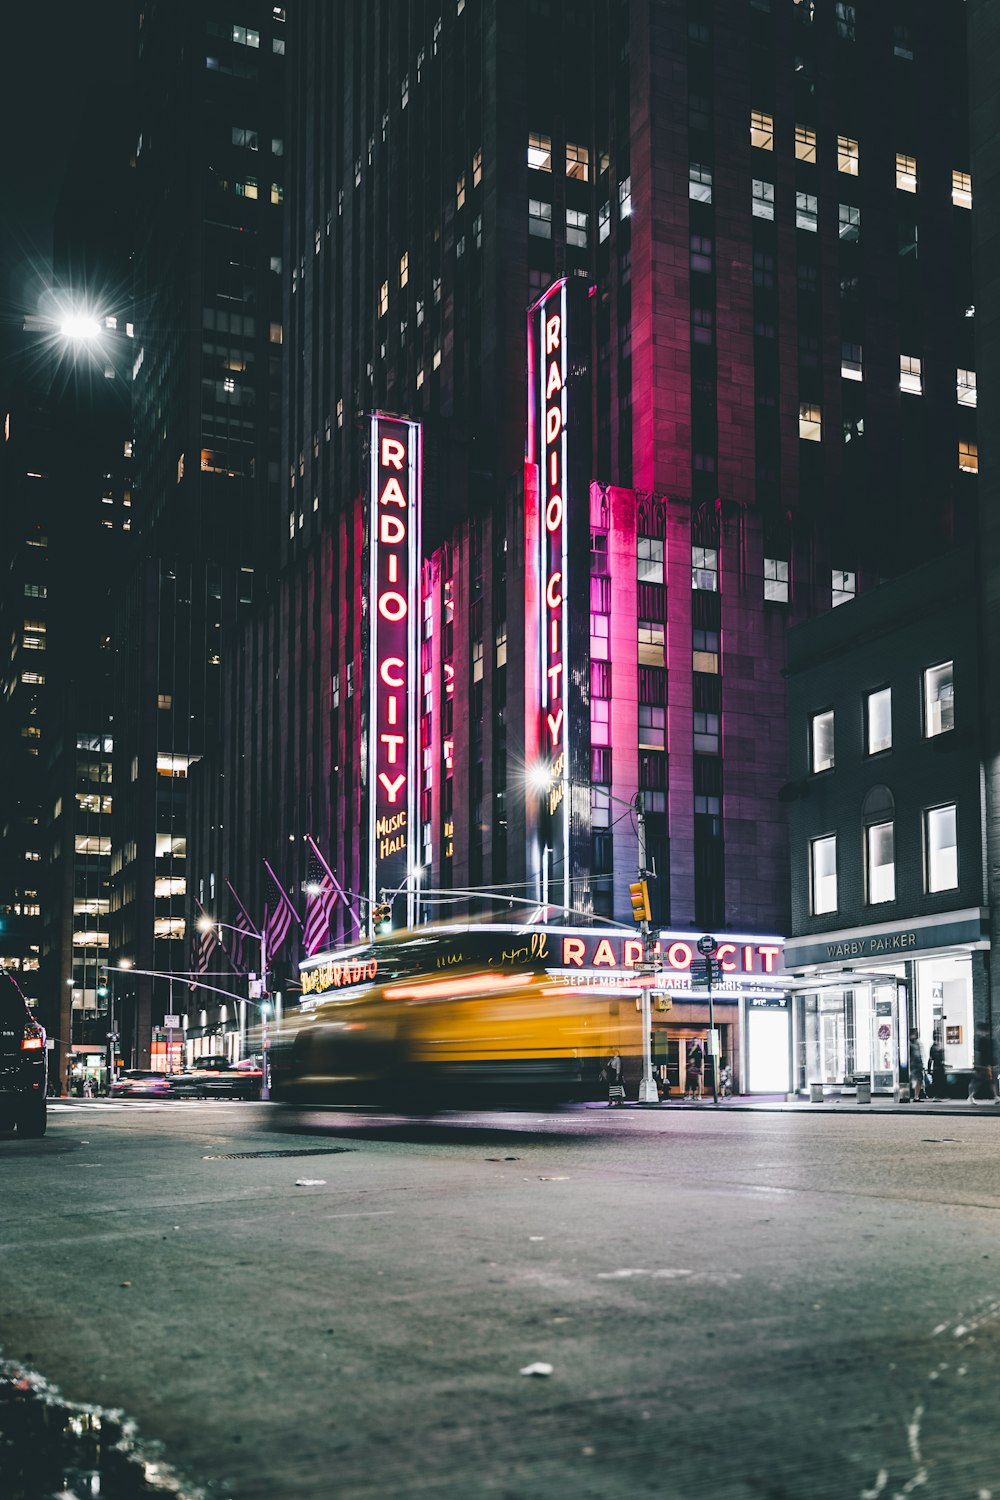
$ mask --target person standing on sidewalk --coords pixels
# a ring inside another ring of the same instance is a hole
[[[912,1027],[909,1034],[909,1079],[910,1097],[913,1102],[921,1102],[924,1097],[924,1064],[923,1055],[917,1028]]]
[[[947,1084],[946,1077],[944,1048],[942,1043],[940,1029],[935,1032],[928,1056],[928,1067],[930,1074],[930,1096],[937,1099],[945,1099]]]
[[[696,1039],[687,1050],[686,1063],[685,1098],[701,1100],[702,1095],[702,1072],[704,1055],[700,1042]]]
[[[623,1063],[617,1048],[606,1065],[605,1071],[608,1083],[609,1107],[624,1104],[625,1094],[623,1083]]]
[[[992,1046],[989,1028],[985,1023],[978,1023],[975,1028],[974,1045],[974,1069],[968,1096],[969,1102],[976,1103],[981,1097],[996,1103],[996,1097],[992,1061]]]

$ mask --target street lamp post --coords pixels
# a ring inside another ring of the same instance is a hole
[[[261,1099],[265,1101],[269,1099],[269,1048],[267,1006],[267,946],[266,933],[263,928],[259,932],[254,929],[240,927],[204,916],[196,924],[202,932],[221,928],[256,939],[259,944],[260,962],[259,990],[256,999],[260,1013],[261,1025],[262,1076]],[[245,1028],[241,1028],[241,1049],[245,1039]],[[247,996],[249,1003],[255,1003],[252,993]],[[255,981],[248,980],[248,991]]]

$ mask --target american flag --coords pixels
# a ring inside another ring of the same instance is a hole
[[[228,887],[235,903],[235,912],[231,913],[232,920],[229,931],[227,956],[234,973],[245,976],[249,967],[245,955],[247,942],[256,944],[255,932],[256,928],[233,886],[227,881]]]
[[[194,975],[206,974],[213,953],[219,941],[217,929],[213,925],[208,927],[203,932],[196,929],[192,936],[192,947],[191,968]],[[192,989],[196,988],[196,984],[192,981],[189,987]]]
[[[287,937],[293,919],[301,925],[301,922],[287,895],[265,861],[267,876],[265,883],[265,900],[264,931],[268,963],[279,952]]]
[[[310,845],[310,856],[308,864],[306,882],[307,896],[303,940],[305,954],[310,957],[327,946],[332,915],[338,896],[329,873],[323,867],[315,850]]]

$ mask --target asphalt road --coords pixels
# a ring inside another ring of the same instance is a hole
[[[73,1400],[123,1408],[180,1472],[216,1496],[361,1500],[370,1497],[722,1497],[726,1500],[894,1500],[1000,1500],[1000,1218],[1000,1111],[955,1116],[594,1110],[446,1118],[430,1124],[339,1115],[290,1122],[275,1105],[81,1103],[56,1107],[44,1141],[0,1137],[0,1350],[41,1373]],[[537,1361],[553,1367],[546,1377],[519,1373]]]

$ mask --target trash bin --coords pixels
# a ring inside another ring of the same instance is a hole
[[[857,1103],[860,1105],[871,1105],[871,1083],[870,1079],[862,1080],[857,1080]]]
[[[810,1102],[815,1103],[822,1103],[824,1098],[824,1085],[820,1082],[813,1082],[809,1084],[810,1096]]]

